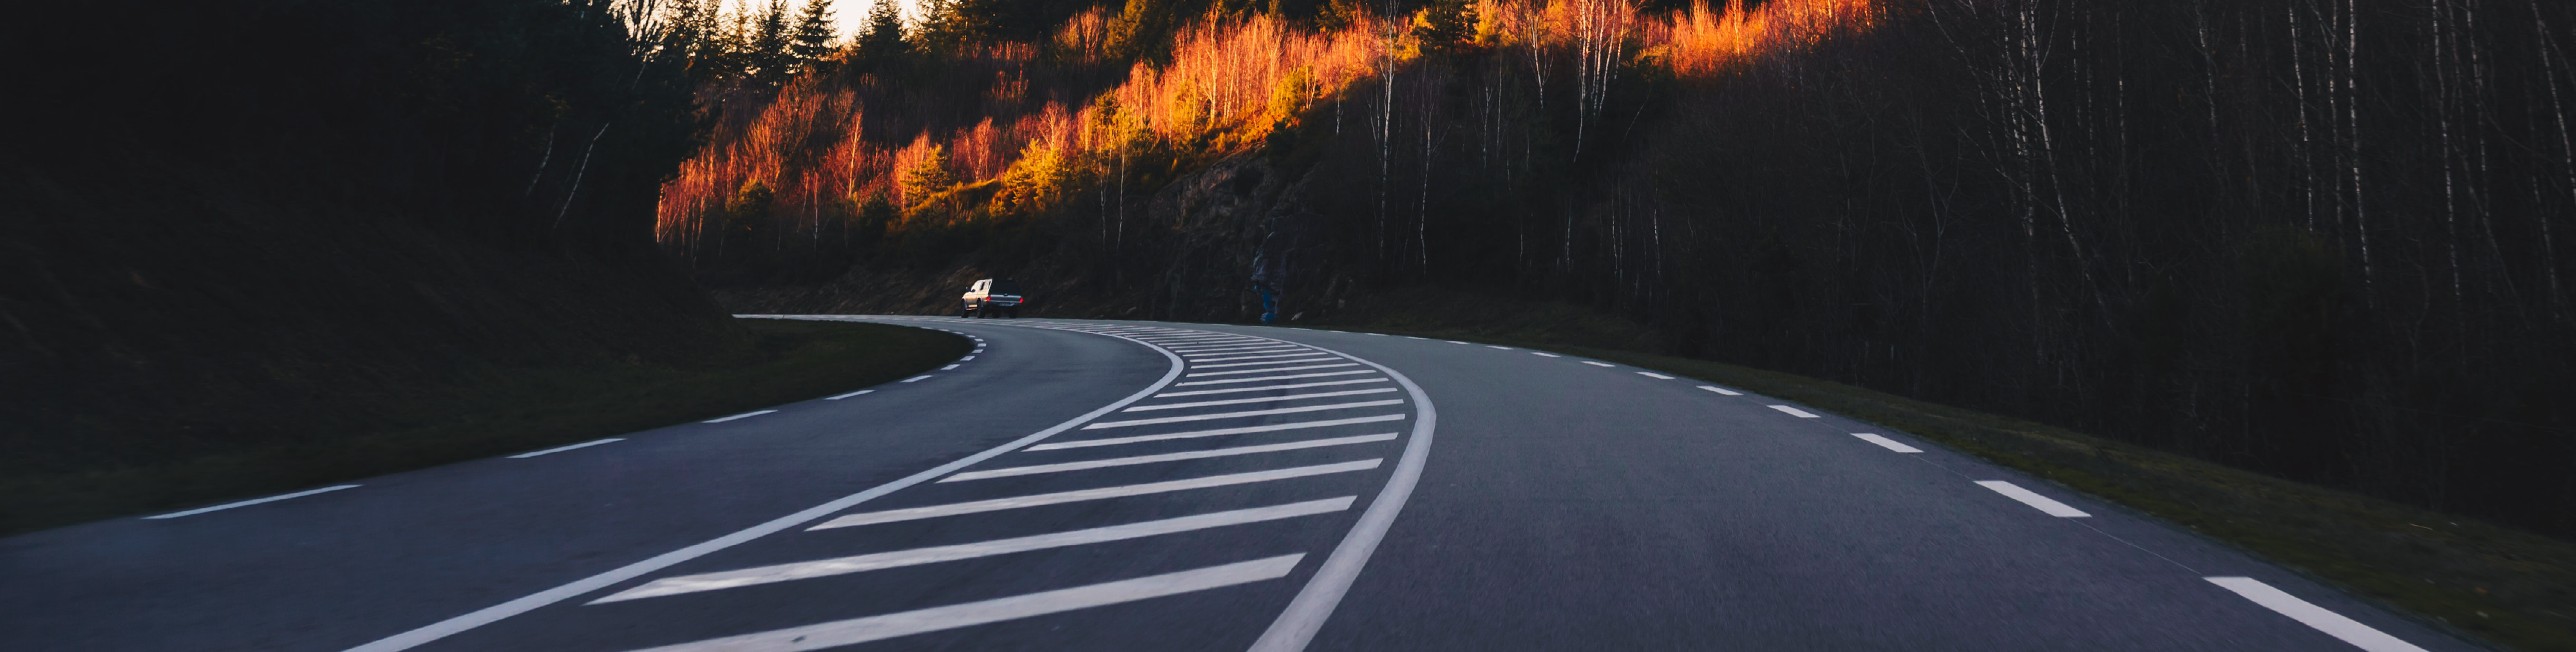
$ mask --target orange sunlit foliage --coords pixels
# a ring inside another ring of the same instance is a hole
[[[958,185],[1001,184],[995,202],[1042,202],[1059,186],[1125,152],[1160,143],[1218,155],[1246,147],[1316,103],[1340,96],[1391,66],[1403,66],[1420,51],[1408,41],[1419,22],[1411,17],[1364,17],[1343,29],[1321,33],[1256,14],[1244,18],[1199,20],[1176,33],[1167,65],[1134,64],[1122,82],[1078,108],[1051,99],[1032,109],[1031,73],[1046,63],[1034,44],[995,44],[962,56],[994,72],[982,82],[982,122],[940,133],[924,130],[893,142],[871,142],[862,127],[871,109],[907,116],[919,107],[867,107],[849,87],[808,77],[790,85],[748,120],[725,120],[704,150],[664,187],[659,234],[665,242],[688,244],[711,224],[724,225],[734,197],[754,181],[776,193],[767,220],[793,232],[813,230],[873,195],[910,208],[929,198],[907,193],[898,176],[941,153]],[[1704,76],[1765,53],[1803,46],[1833,34],[1867,27],[1877,20],[1872,0],[1772,0],[1749,12],[1736,0],[1719,10],[1704,5],[1663,17],[1640,15],[1627,0],[1478,0],[1477,42],[1533,61],[1572,57],[1576,83],[1638,55],[1654,55],[1683,77]],[[1114,19],[1098,8],[1069,20],[1050,41],[1059,61],[1097,62],[1106,59]]]

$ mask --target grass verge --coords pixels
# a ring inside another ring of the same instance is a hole
[[[970,350],[966,339],[935,331],[877,324],[742,319],[750,337],[721,358],[688,367],[624,362],[514,370],[491,382],[468,387],[435,388],[397,399],[361,400],[349,409],[372,416],[370,426],[358,433],[221,453],[156,465],[0,478],[0,535],[105,518],[167,510],[577,442],[819,397],[898,379],[948,362]]]
[[[2576,543],[2342,491],[2274,478],[2172,453],[2111,441],[2052,426],[1912,399],[1825,380],[1650,352],[1660,341],[1645,328],[1574,306],[1484,302],[1443,307],[1432,297],[1396,296],[1313,326],[1540,348],[1700,379],[1798,402],[1902,431],[2160,518],[2487,643],[2520,650],[2576,650]]]

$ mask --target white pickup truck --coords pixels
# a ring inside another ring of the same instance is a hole
[[[986,279],[976,281],[961,297],[960,317],[991,317],[1004,316],[1016,318],[1020,306],[1026,302],[1016,281],[1004,279]]]

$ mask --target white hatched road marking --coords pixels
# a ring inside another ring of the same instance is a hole
[[[1237,351],[1252,349],[1274,349],[1278,350],[1307,348],[1301,345],[1282,343],[1264,343],[1217,346],[1183,347],[1175,347],[1170,349],[1177,353],[1181,353],[1186,357],[1193,355]]]
[[[1233,418],[1344,409],[1351,409],[1403,404],[1402,398],[1385,400],[1245,411],[1101,422],[1086,425],[1083,429],[1088,430]]]
[[[1896,452],[1903,453],[1920,453],[1922,450],[1900,442],[1895,441],[1874,433],[1851,433],[1856,437]]]
[[[1254,360],[1286,358],[1323,355],[1318,353],[1308,352],[1304,353],[1280,353],[1260,355],[1245,355],[1230,357],[1224,357],[1192,359],[1191,363],[1222,362],[1245,360]]]
[[[1783,405],[1770,405],[1769,408],[1801,418],[1820,418],[1820,416],[1791,406]]]
[[[1355,502],[1355,495],[1338,498],[1310,501],[1004,539],[912,549],[681,576],[661,579],[587,603],[598,604],[749,586],[1039,550],[1141,538],[1160,535],[1344,511]]]
[[[1257,362],[1248,362],[1221,364],[1194,364],[1193,369],[1207,369],[1292,364],[1302,364],[1328,361],[1336,358],[1328,354],[1315,353],[1317,354],[1300,354],[1297,359],[1277,360]]]
[[[703,421],[703,423],[720,423],[778,412],[778,410],[772,409],[768,409],[739,414]]]
[[[1358,371],[1329,372],[1267,377],[1262,377],[1176,383],[1172,386],[1194,386],[1293,379],[1323,377],[1357,375],[1375,375],[1374,371],[1359,370]]]
[[[222,510],[279,501],[363,486],[356,484],[346,484],[296,492],[274,496],[240,501],[171,513],[142,517],[145,520],[161,520],[188,516]]]
[[[506,456],[510,459],[523,459],[615,442],[625,440],[621,438],[605,438],[596,440],[562,446],[536,451]]]
[[[1338,364],[1314,365],[1294,367],[1282,367],[1278,368],[1194,373],[1186,374],[1187,377],[1201,377],[1261,373],[1266,373],[1359,366],[1355,363],[1340,363]]]
[[[1390,382],[1384,378],[1355,380],[1327,381],[1281,385],[1189,391],[1159,393],[1154,398],[1167,398],[1258,391],[1265,391],[1330,386]]]
[[[1704,385],[1697,388],[1727,396],[1741,396],[1742,393],[1735,391],[1711,385]]]
[[[1053,450],[1204,437],[1325,427],[1402,420],[1407,415],[1395,414],[1311,422],[1286,423],[1138,436],[1068,441],[1046,444],[1030,447],[1030,451]]]
[[[2425,652],[2421,648],[2346,617],[2303,600],[2249,577],[2205,577],[2204,579],[2270,609],[2368,652]]]
[[[1092,585],[891,614],[824,623],[655,648],[637,652],[691,652],[725,650],[814,650],[1133,601],[1280,578],[1292,571],[1305,554],[1299,553],[1264,559]]]
[[[1371,394],[1396,392],[1397,388],[1373,388],[1375,389],[1356,390],[1235,399],[1130,407],[1122,412],[1138,412],[1252,403]]]
[[[1224,486],[1374,469],[1382,463],[1382,458],[1358,461],[1241,473],[1132,485],[1070,491],[845,515],[809,528],[815,530],[904,521],[1049,505]]]
[[[1398,437],[1395,433],[1377,434],[1205,450],[1007,468],[961,473],[942,479],[941,483],[1005,477],[1186,460],[1389,441]]]
[[[2068,518],[2081,517],[2089,517],[2089,514],[2058,501],[2025,489],[2007,481],[1991,480],[1975,482],[1979,485],[2026,504],[2052,516]]]

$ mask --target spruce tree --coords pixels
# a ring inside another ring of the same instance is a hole
[[[792,61],[789,49],[787,8],[784,0],[773,0],[768,5],[757,9],[746,53],[754,78],[764,85],[776,83],[783,78]]]
[[[797,64],[798,72],[809,70],[831,52],[831,43],[838,35],[835,30],[831,13],[831,0],[808,0],[802,8],[790,33],[788,45],[789,52]]]
[[[874,0],[869,8],[865,24],[856,36],[856,59],[863,70],[871,72],[887,72],[901,66],[909,53],[910,45],[905,36],[902,16],[895,0]]]

